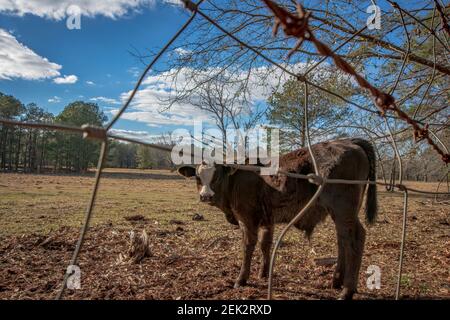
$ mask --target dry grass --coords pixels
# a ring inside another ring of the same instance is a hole
[[[198,202],[193,181],[181,179],[167,171],[108,170],[101,184],[91,228],[80,258],[82,274],[82,290],[68,291],[67,298],[98,299],[263,299],[266,293],[266,282],[256,278],[259,254],[255,257],[249,287],[237,290],[231,287],[239,269],[240,259],[240,231],[226,222],[221,211]],[[54,297],[62,278],[76,241],[94,176],[71,176],[0,174],[0,299],[48,299]],[[433,197],[411,195],[408,218],[408,233],[402,289],[403,298],[450,298],[450,212],[448,204],[433,204]],[[297,231],[290,231],[277,260],[275,283],[275,297],[290,299],[334,299],[338,294],[330,288],[333,267],[316,265],[313,259],[336,256],[335,231],[329,219],[316,230],[310,245]],[[390,299],[394,294],[399,251],[403,200],[401,194],[392,194],[381,191],[379,199],[380,209],[378,223],[368,229],[366,247],[360,278],[359,293],[357,299]],[[120,263],[118,258],[128,250],[129,231],[146,229],[150,239],[152,256],[146,258],[139,264],[132,265]],[[379,265],[382,272],[382,286],[380,290],[369,291],[365,284],[367,278],[365,271],[369,265]],[[436,184],[410,183],[413,187],[434,191]],[[192,216],[197,213],[203,214],[205,221],[193,221]]]

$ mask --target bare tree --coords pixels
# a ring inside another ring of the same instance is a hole
[[[402,110],[423,124],[430,123],[430,128],[442,140],[448,130],[448,105],[450,86],[449,38],[444,29],[434,0],[386,2],[380,3],[382,23],[380,30],[368,30],[367,23],[371,17],[366,8],[374,1],[339,0],[333,1],[302,1],[307,11],[311,12],[310,27],[315,36],[332,48],[350,63],[373,84],[394,96]],[[195,32],[188,33],[178,43],[167,65],[166,73],[172,78],[177,95],[174,99],[187,99],[202,108],[213,105],[209,110],[217,120],[218,127],[225,127],[232,118],[225,107],[241,105],[248,106],[255,102],[255,86],[270,88],[266,98],[274,91],[279,90],[289,78],[285,73],[280,71],[251,49],[228,36],[199,16],[191,27]],[[347,127],[345,134],[370,135],[380,146],[380,152],[387,161],[394,158],[385,124],[366,92],[355,87],[353,95],[347,100],[337,87],[327,91],[318,75],[323,69],[312,67],[317,63],[332,64],[332,61],[324,61],[311,44],[306,43],[298,49],[289,61],[284,58],[294,46],[296,39],[290,39],[280,35],[274,38],[271,33],[274,18],[261,0],[232,0],[224,2],[205,0],[200,9],[234,36],[247,43],[273,61],[296,74],[304,75],[317,87],[310,89],[325,97],[331,95],[341,100],[340,107],[353,116],[340,124]],[[389,121],[402,155],[411,157],[411,130],[404,122],[395,122],[395,116],[390,115]],[[297,1],[288,0],[276,0],[293,13]],[[364,127],[370,131],[355,130],[351,125]],[[449,9],[448,5],[443,12],[448,15]],[[181,48],[184,54],[177,54]],[[426,148],[422,143],[418,148]],[[267,120],[260,116],[258,120]],[[197,103],[201,100],[208,103]]]

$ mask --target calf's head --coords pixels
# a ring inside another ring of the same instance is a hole
[[[230,169],[222,165],[212,164],[208,164],[204,163],[196,167],[190,166],[183,166],[178,169],[178,173],[186,178],[195,177],[197,184],[197,188],[199,192],[200,200],[202,202],[213,204],[217,202],[226,179],[229,173]]]

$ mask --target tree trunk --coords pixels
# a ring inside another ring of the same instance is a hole
[[[17,149],[16,148],[15,159],[15,172],[18,172],[20,162],[21,150],[21,144],[22,130],[19,126],[18,136]]]

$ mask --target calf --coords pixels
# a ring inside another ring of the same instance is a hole
[[[249,277],[251,260],[259,235],[262,258],[259,275],[262,279],[268,276],[271,248],[275,223],[286,223],[293,219],[313,195],[318,187],[305,180],[280,175],[272,176],[262,176],[254,172],[233,169],[222,165],[211,165],[203,164],[197,167],[183,166],[177,171],[185,177],[196,177],[200,200],[221,209],[230,223],[239,225],[243,233],[243,260],[240,272],[234,287],[245,286]],[[329,215],[334,222],[337,233],[338,259],[333,279],[333,288],[343,288],[340,298],[351,299],[356,291],[365,240],[365,231],[358,217],[366,185],[327,184],[315,203],[295,226],[304,232],[308,239],[312,234],[315,226]],[[320,175],[328,178],[354,180],[375,180],[376,174],[375,156],[373,146],[367,141],[360,139],[345,139],[320,143],[311,147],[317,162]],[[314,171],[310,155],[307,149],[303,148],[280,157],[279,166],[281,170],[294,173],[307,174]],[[365,212],[368,223],[373,223],[377,213],[376,185],[368,185]]]

